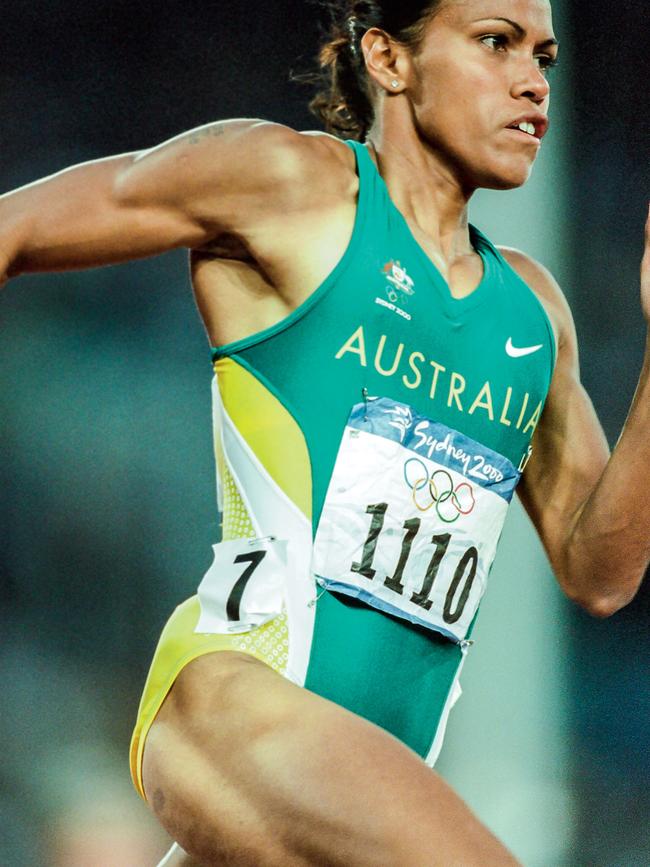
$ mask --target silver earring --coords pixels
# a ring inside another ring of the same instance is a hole
[[[394,89],[395,88],[399,87],[399,82],[396,78],[391,81],[391,85]]]

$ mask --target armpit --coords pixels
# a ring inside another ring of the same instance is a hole
[[[217,258],[235,260],[246,262],[253,262],[254,260],[248,247],[242,239],[234,234],[224,233],[210,240],[198,247],[193,248],[192,252],[192,256]]]

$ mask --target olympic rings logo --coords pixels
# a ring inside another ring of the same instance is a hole
[[[462,482],[455,487],[451,474],[446,470],[441,468],[437,469],[430,475],[428,470],[423,461],[417,458],[409,458],[404,465],[404,479],[407,486],[412,492],[413,503],[419,511],[425,512],[434,507],[439,518],[445,523],[454,523],[462,515],[467,515],[472,512],[476,504],[472,486],[467,482]],[[430,500],[427,504],[423,504],[421,492],[426,490]]]

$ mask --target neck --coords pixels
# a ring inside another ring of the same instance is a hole
[[[473,191],[464,189],[458,178],[435,150],[424,147],[412,127],[406,134],[394,125],[389,129],[379,118],[373,125],[367,137],[367,143],[394,202],[409,224],[428,239],[448,265],[458,258],[472,252],[468,226],[468,203]]]

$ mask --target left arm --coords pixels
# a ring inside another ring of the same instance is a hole
[[[541,266],[515,251],[504,251],[511,264],[537,293],[553,319],[558,331],[558,360],[544,412],[535,436],[534,451],[519,487],[520,497],[540,536],[561,587],[568,596],[595,616],[607,617],[631,601],[637,591],[650,560],[650,334],[646,341],[646,352],[636,392],[620,438],[611,456],[600,424],[590,400],[580,382],[576,334],[569,308],[553,278]],[[650,322],[650,220],[646,230],[646,249],[642,266],[642,301],[646,321]]]

